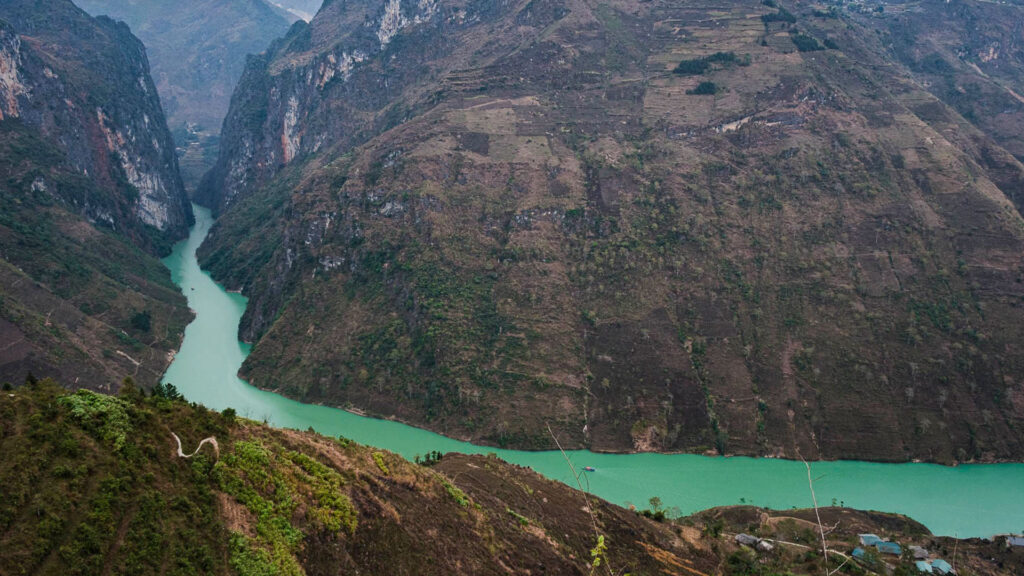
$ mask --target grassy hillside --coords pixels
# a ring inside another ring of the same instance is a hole
[[[0,570],[5,574],[83,573],[166,574],[479,574],[519,573],[586,574],[596,545],[595,529],[580,493],[493,458],[450,456],[434,467],[413,464],[389,453],[314,434],[274,429],[165,398],[128,395],[114,397],[85,392],[69,394],[46,382],[0,394],[0,475],[5,495],[0,505]],[[703,572],[714,567],[713,555],[691,553],[670,527],[593,499],[597,530],[606,537],[605,563],[634,574],[679,573],[686,567]],[[192,460],[176,456],[175,433],[189,454],[203,437],[215,436],[220,450],[207,445]],[[478,494],[479,485],[493,487]]]
[[[750,509],[726,509],[676,521],[648,519],[639,513],[613,506],[493,457],[448,454],[419,466],[388,452],[310,433],[275,429],[183,402],[169,389],[147,397],[129,386],[117,397],[84,391],[69,393],[46,381],[0,392],[0,486],[0,572],[7,574],[281,574],[615,574],[688,576],[817,573],[820,563],[808,533],[807,512],[775,513]],[[846,551],[853,530],[867,530],[946,553],[953,540],[932,538],[921,526],[905,518],[829,508],[825,517],[842,525],[830,538],[830,547]],[[961,574],[984,575],[1010,574],[1021,565],[1021,556],[980,542],[958,542]],[[795,542],[762,555],[736,545],[732,535],[740,530]],[[180,437],[185,455],[193,453],[201,439],[214,437],[191,458],[179,457],[175,436]],[[865,574],[859,566],[850,565],[843,574]]]
[[[717,2],[516,2],[495,6],[449,1],[423,12],[407,1],[394,19],[383,3],[366,0],[341,9],[329,3],[308,27],[298,26],[263,59],[253,61],[237,92],[217,170],[209,174],[207,193],[224,214],[199,255],[216,277],[251,297],[240,335],[256,345],[242,371],[257,385],[303,400],[359,408],[476,441],[523,448],[551,447],[540,422],[551,421],[574,445],[603,450],[673,450],[891,460],[981,460],[1022,458],[1024,339],[1024,222],[1013,198],[1024,167],[995,139],[927,90],[891,50],[883,30],[896,15],[848,13],[805,3]]]

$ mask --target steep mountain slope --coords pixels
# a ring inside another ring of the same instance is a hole
[[[578,445],[604,450],[688,450],[893,460],[1015,458],[1024,456],[1024,349],[1024,220],[1004,191],[1021,179],[1024,167],[998,143],[922,87],[887,51],[880,29],[890,16],[863,18],[800,3],[778,8],[747,0],[709,2],[544,0],[502,2],[365,0],[327,3],[309,26],[297,25],[262,58],[253,59],[234,97],[217,166],[206,178],[200,196],[223,214],[200,256],[217,278],[252,297],[240,334],[256,345],[242,371],[253,383],[300,399],[369,410],[467,439],[519,447],[551,447],[543,426],[548,422]]]
[[[586,574],[597,539],[583,494],[495,458],[450,456],[433,468],[415,465],[392,454],[309,433],[273,429],[164,398],[113,397],[87,392],[65,395],[45,383],[0,395],[0,474],[6,495],[0,502],[0,570],[5,574],[341,574]],[[591,497],[596,527],[607,539],[606,563],[634,574],[700,574],[710,572],[718,562],[713,553],[686,545],[671,528]],[[207,444],[193,460],[178,457],[174,434],[181,439],[186,454],[194,451],[201,438],[213,436],[219,448]]]
[[[289,26],[297,17],[275,8],[263,0],[207,0],[182,2],[174,0],[78,0],[77,4],[92,15],[106,15],[125,22],[145,45],[152,67],[152,74],[168,118],[168,123],[176,137],[183,175],[191,189],[216,158],[219,131],[230,101],[231,94],[244,68],[247,55],[261,53],[274,40],[285,34]]]
[[[393,454],[310,433],[273,429],[166,397],[127,393],[115,398],[87,392],[67,394],[48,382],[0,393],[0,475],[5,497],[0,500],[0,572],[7,574],[325,574],[525,574],[592,575],[619,574],[684,576],[819,573],[820,559],[806,549],[816,544],[804,511],[771,512],[748,508],[713,510],[694,518],[658,523],[492,457],[449,454],[427,466],[415,465]],[[833,508],[823,510],[824,518],[839,528],[830,538],[830,547],[848,553],[854,530],[869,531],[907,543],[921,543],[940,555],[956,546],[958,566],[980,576],[1011,574],[1020,569],[1024,556],[996,543],[933,538],[924,527],[903,517]],[[799,542],[761,554],[737,546],[731,533],[750,530],[761,536]],[[843,573],[862,574],[861,568],[852,565]],[[911,563],[890,558],[904,571]],[[601,565],[590,567],[596,554]]]
[[[912,2],[889,7],[890,17],[885,18],[882,28],[888,34],[885,40],[898,60],[906,65],[920,84],[995,141],[1003,150],[979,141],[980,161],[994,180],[1015,203],[1020,211],[1024,208],[1024,185],[1006,152],[1024,160],[1024,48],[1021,33],[1024,28],[1024,12],[1019,5],[984,2],[955,2],[920,3]],[[917,112],[931,121],[951,122],[941,109],[922,109]]]
[[[21,381],[27,374],[62,376],[70,385],[79,378],[105,388],[132,374],[145,384],[156,383],[178,343],[189,314],[182,297],[155,256],[167,252],[172,242],[184,237],[193,217],[177,169],[172,142],[149,74],[144,49],[124,25],[88,16],[68,1],[38,2],[13,0],[0,4],[0,179],[0,361],[0,380]]]

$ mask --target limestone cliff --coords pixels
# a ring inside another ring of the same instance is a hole
[[[185,236],[193,217],[178,172],[173,143],[150,75],[144,47],[124,26],[107,19],[93,19],[66,0],[31,1],[9,0],[0,3],[0,312],[0,381],[21,382],[27,375],[60,377],[66,384],[112,390],[128,375],[147,386],[159,380],[190,316],[185,301],[156,257],[168,253],[173,242]]]

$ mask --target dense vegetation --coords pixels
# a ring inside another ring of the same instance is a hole
[[[453,456],[428,468],[347,441],[272,429],[161,395],[146,396],[129,383],[118,397],[83,391],[68,393],[49,381],[35,381],[0,395],[0,487],[0,574],[237,574],[241,576],[318,574],[326,569],[369,574],[499,574],[505,566],[526,571],[543,566],[563,575],[588,573],[589,551],[598,539],[580,493],[493,458]],[[623,509],[597,501],[594,516],[609,544],[604,560],[635,573],[657,572],[677,562],[703,567],[709,561],[674,543],[674,532]],[[176,455],[173,435],[180,436],[189,453],[200,438],[212,436],[219,440],[219,450],[208,444],[189,460]]]

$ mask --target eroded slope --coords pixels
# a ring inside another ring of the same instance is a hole
[[[201,256],[217,277],[252,297],[240,334],[257,345],[242,371],[254,384],[298,398],[392,415],[455,436],[517,447],[548,447],[547,422],[578,444],[606,450],[693,450],[894,460],[1020,458],[1024,395],[1021,352],[1024,221],[1004,190],[1024,172],[1014,156],[922,87],[882,46],[874,29],[837,12],[800,4],[776,8],[753,2],[535,2],[365,2],[327,5],[308,27],[298,27],[244,76],[226,125],[224,153],[208,179],[208,200],[224,213]],[[999,152],[999,170],[986,160],[986,150]]]

